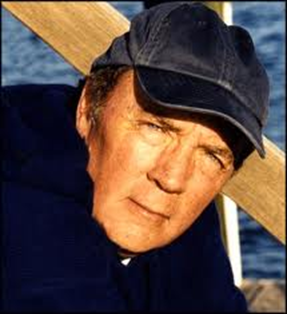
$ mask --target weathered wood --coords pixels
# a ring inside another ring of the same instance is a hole
[[[227,183],[223,189],[223,193],[229,196],[254,219],[284,244],[286,244],[286,235],[285,227],[286,223],[285,210],[285,154],[269,140],[265,136],[264,143],[266,150],[266,158],[262,161],[255,151],[246,161],[244,165],[236,175]]]
[[[226,1],[219,1],[221,2],[215,1],[198,1],[203,3],[218,13],[221,18],[225,17],[224,16],[224,2]]]
[[[59,1],[55,2],[51,1],[32,1],[26,2],[2,1],[2,5],[31,30],[37,34],[44,41],[48,44],[64,58],[68,62],[83,74],[89,73],[91,62],[95,57],[101,54],[107,49],[111,42],[115,37],[124,33],[129,29],[129,21],[108,3],[104,2],[87,2]]]
[[[16,2],[2,1],[2,5],[53,48],[71,64],[83,74],[87,73],[94,58],[106,50],[113,38],[124,33],[129,27],[129,21],[116,10],[108,4],[103,2]],[[270,141],[264,138],[267,155],[265,160],[260,159],[256,152],[250,156],[243,167],[223,189],[223,193],[227,195],[232,199],[247,213],[280,241],[285,244],[285,225],[286,221],[285,214],[285,154]]]

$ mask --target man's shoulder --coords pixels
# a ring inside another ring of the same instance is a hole
[[[76,94],[76,87],[70,85],[62,84],[21,84],[19,85],[13,85],[1,86],[1,100],[2,106],[6,107],[15,106],[19,109],[24,109],[27,107],[43,105],[49,100],[60,101],[64,98],[71,97]]]
[[[50,116],[64,115],[68,113],[73,116],[75,112],[77,104],[77,88],[73,86],[62,84],[24,84],[22,85],[13,85],[1,87],[1,108],[3,119],[9,119],[17,114],[22,117],[20,118],[28,123],[32,120],[36,120],[40,121]]]
[[[2,133],[7,137],[17,139],[21,137],[23,143],[23,139],[29,140],[33,139],[33,143],[50,140],[54,143],[57,138],[62,139],[66,133],[70,133],[74,123],[77,104],[77,88],[69,85],[61,84],[27,84],[23,85],[7,86],[1,87],[1,105]],[[63,132],[66,128],[69,132]]]
[[[55,84],[45,85],[31,85],[6,86],[2,88],[1,124],[1,137],[3,140],[2,150],[4,163],[2,171],[7,179],[19,182],[19,181],[44,187],[52,191],[62,183],[60,192],[66,191],[68,177],[71,177],[70,173],[77,171],[80,162],[81,166],[80,177],[84,176],[83,172],[85,168],[86,158],[86,150],[83,143],[76,130],[75,125],[75,110],[77,102],[74,96],[77,89],[71,86]],[[58,173],[61,170],[64,178],[61,182],[59,178],[55,179],[53,173]],[[70,194],[72,194],[76,186],[70,189]],[[63,173],[65,169],[67,173]]]
[[[27,96],[36,95],[40,93],[47,92],[57,91],[62,92],[67,92],[67,93],[75,91],[75,87],[71,85],[65,84],[32,84],[26,83],[28,84],[7,85],[1,86],[1,94],[5,96],[6,97],[15,97],[21,95]]]

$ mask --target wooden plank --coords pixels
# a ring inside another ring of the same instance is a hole
[[[264,144],[266,148],[266,157],[263,161],[255,151],[246,161],[244,165],[236,175],[227,183],[223,189],[223,193],[229,196],[248,214],[284,244],[286,244],[286,234],[285,227],[286,223],[285,210],[285,178],[286,174],[285,167],[285,154],[268,139],[264,136]]]
[[[115,37],[124,33],[129,29],[129,21],[108,3],[104,2],[87,2],[59,1],[55,2],[49,1],[32,1],[26,2],[2,1],[2,5],[31,30],[40,37],[56,51],[68,62],[83,74],[89,73],[91,62],[95,57],[101,54],[107,49],[111,42]]]
[[[108,4],[103,2],[16,2],[2,1],[2,5],[40,37],[83,74],[87,73],[94,58],[106,50],[113,38],[124,33],[129,27],[129,21]],[[247,213],[282,243],[286,244],[285,233],[285,154],[270,141],[264,137],[267,155],[265,160],[260,159],[256,152],[250,156],[243,167],[223,189],[223,193],[227,195],[232,199]]]
[[[198,1],[201,2],[209,7],[218,13],[221,18],[223,18],[224,14],[224,5],[225,1],[220,2],[216,1]]]

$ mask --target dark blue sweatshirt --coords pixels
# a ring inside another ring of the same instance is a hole
[[[171,244],[163,248],[151,251],[132,259],[128,266],[122,265],[117,253],[117,247],[106,236],[95,220],[91,217],[93,185],[86,171],[88,155],[85,145],[75,129],[75,111],[77,103],[77,93],[74,87],[62,85],[25,85],[2,88],[1,122],[2,156],[2,245],[1,249],[2,267],[2,290],[1,309],[8,311],[152,311],[225,312],[246,312],[246,302],[241,292],[234,286],[231,268],[221,240],[217,212],[212,202],[191,228]]]

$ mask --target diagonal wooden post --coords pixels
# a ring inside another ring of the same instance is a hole
[[[2,1],[2,5],[47,43],[79,71],[84,74],[89,71],[91,63],[95,58],[106,50],[113,38],[122,34],[129,29],[129,21],[110,5],[104,2],[67,2],[63,1],[53,2],[44,2],[40,1],[32,2]],[[255,151],[248,159],[241,170],[223,188],[222,193],[227,195],[237,203],[241,208],[281,242],[285,244],[285,226],[286,222],[285,211],[285,153],[265,137],[264,141],[267,155],[263,161]]]

